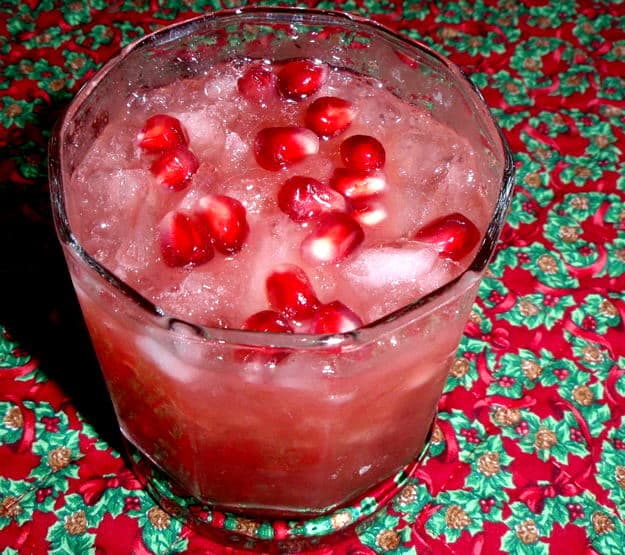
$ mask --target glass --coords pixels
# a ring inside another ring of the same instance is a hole
[[[301,536],[320,535],[346,527],[369,515],[400,487],[424,450],[438,402],[482,275],[491,256],[509,205],[514,170],[509,150],[478,91],[457,67],[424,45],[409,40],[365,19],[335,12],[285,8],[246,8],[205,15],[158,31],[125,48],[78,93],[55,132],[50,145],[50,181],[55,224],[84,317],[137,472],[167,510],[246,537],[278,539],[277,527],[263,533],[262,525],[243,525],[229,513],[310,523],[299,530]],[[74,208],[81,192],[70,187],[73,172],[125,98],[135,92],[198,76],[212,66],[242,57],[277,61],[311,56],[333,66],[375,78],[399,98],[427,109],[435,118],[465,137],[479,154],[480,171],[487,178],[480,186],[493,215],[473,261],[461,275],[432,293],[353,332],[327,336],[263,333],[202,327],[167,314],[94,259],[73,233],[81,215]],[[278,365],[262,378],[248,372],[236,352],[270,345],[289,353],[290,365]]]

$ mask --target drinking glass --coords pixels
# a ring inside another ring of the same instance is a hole
[[[455,65],[431,49],[359,16],[311,9],[252,7],[208,14],[153,32],[122,50],[76,96],[57,127],[50,144],[50,182],[55,225],[78,298],[136,473],[167,510],[250,548],[319,538],[344,530],[372,514],[401,488],[424,452],[439,400],[481,277],[492,254],[509,205],[514,170],[508,146],[478,91]],[[203,75],[214,66],[243,59],[281,61],[304,57],[316,59],[337,68],[379,80],[390,93],[420,108],[467,140],[477,154],[482,183],[476,189],[493,214],[473,260],[459,276],[427,295],[352,332],[327,335],[262,333],[200,326],[165,312],[101,263],[84,247],[75,231],[80,224],[80,191],[71,178],[87,151],[131,95]],[[262,348],[280,349],[290,362],[251,372],[239,353]]]

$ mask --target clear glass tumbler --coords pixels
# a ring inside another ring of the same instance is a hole
[[[74,286],[115,408],[120,428],[130,447],[135,469],[167,509],[246,536],[276,539],[276,531],[263,534],[261,525],[243,526],[237,518],[229,528],[225,515],[250,515],[272,519],[313,519],[317,526],[304,528],[302,534],[320,534],[320,515],[334,514],[330,531],[353,524],[399,488],[409,469],[423,452],[445,381],[482,274],[491,256],[509,205],[514,170],[509,150],[478,91],[457,67],[424,45],[409,40],[373,22],[337,12],[282,8],[246,8],[201,16],[155,32],[126,47],[77,94],[55,132],[50,145],[50,181],[55,222]],[[197,326],[164,312],[104,266],[83,245],[75,232],[80,220],[80,191],[71,186],[73,171],[127,97],[138,91],[164,86],[178,80],[192,79],[216,65],[242,58],[278,61],[309,56],[333,66],[377,79],[396,96],[423,109],[468,140],[478,154],[484,182],[478,187],[493,215],[472,263],[454,280],[430,294],[353,332],[325,336],[265,333]],[[236,352],[266,346],[291,353],[287,376],[278,364],[264,380],[252,377]]]

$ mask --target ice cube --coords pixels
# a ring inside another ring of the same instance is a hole
[[[111,213],[122,212],[131,216],[141,209],[142,203],[148,193],[153,179],[150,173],[143,169],[138,169],[134,170],[117,170],[110,173],[102,184],[102,192],[101,201],[105,204],[96,208],[100,211],[105,210]]]
[[[118,237],[127,231],[128,227],[143,204],[148,190],[148,173],[142,170],[112,170],[105,169],[80,175],[73,184],[82,187],[82,191],[77,195],[69,194],[70,213],[80,215],[73,224],[75,234],[91,254],[100,251],[112,254],[119,245]]]
[[[403,241],[392,245],[369,248],[362,251],[346,265],[345,271],[352,281],[368,288],[384,288],[408,282],[415,282],[425,276],[433,268],[438,256],[433,250],[422,244],[412,241]]]
[[[300,265],[299,256],[299,246],[302,236],[302,232],[297,225],[290,221],[286,215],[267,217],[251,222],[249,235],[246,244],[242,250],[234,257],[240,270],[229,278],[233,286],[232,298],[236,298],[241,311],[241,320],[238,325],[250,315],[258,311],[269,308],[266,292],[266,280],[275,267],[283,263],[288,263]]]
[[[390,141],[386,148],[387,156],[387,168],[399,176],[408,177],[415,183],[421,184],[436,180],[437,175],[447,166],[450,155],[450,151],[453,147],[447,136],[440,137],[433,135],[432,131],[426,129],[402,134],[396,137],[389,137]]]
[[[193,366],[182,361],[168,346],[149,336],[138,336],[135,341],[137,347],[140,353],[153,364],[163,373],[175,379],[185,383],[189,383],[195,380],[200,380],[202,376],[202,372],[200,368]]]
[[[417,299],[445,282],[447,277],[438,254],[426,245],[413,241],[405,241],[364,249],[345,264],[336,289],[336,295],[366,321],[373,321]]]
[[[230,160],[236,163],[244,158],[250,151],[249,144],[242,139],[238,133],[230,132],[226,134],[225,145],[226,154]]]
[[[236,79],[232,76],[232,71],[227,68],[219,74],[216,72],[212,72],[209,80],[205,82],[203,89],[204,96],[206,102],[215,103],[226,101],[236,97],[237,92],[236,87]]]
[[[227,288],[228,282],[221,278],[220,273],[213,270],[213,259],[202,266],[185,270],[186,274],[181,277],[179,283],[167,289],[162,290],[158,296],[158,302],[167,312],[179,318],[201,325],[213,325],[225,323],[220,318],[224,310],[221,305],[231,292]]]
[[[276,196],[277,192],[273,177],[263,170],[252,169],[242,174],[237,175],[220,183],[220,187],[221,193],[232,197],[236,199],[245,207],[248,220],[250,224],[254,222],[260,213],[276,205]]]
[[[189,135],[189,147],[200,160],[214,163],[220,160],[224,155],[224,151],[226,139],[226,133],[223,126],[220,113],[215,106],[209,106],[205,108],[187,112],[179,112],[171,114],[179,119]]]

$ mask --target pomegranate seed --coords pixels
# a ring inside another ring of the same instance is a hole
[[[302,241],[301,248],[303,257],[312,263],[326,263],[335,262],[349,255],[364,239],[364,232],[358,223],[349,215],[339,212],[331,212],[320,217],[314,230]]]
[[[285,64],[278,72],[278,87],[282,95],[286,98],[296,100],[301,100],[318,91],[323,84],[327,74],[325,66],[310,60],[297,60]]]
[[[256,160],[262,168],[273,171],[279,170],[302,160],[308,156],[317,154],[319,147],[319,140],[315,133],[306,128],[294,127],[275,127],[262,129],[257,135],[254,144],[254,152]]]
[[[176,191],[182,190],[199,167],[199,162],[193,153],[186,147],[180,145],[164,153],[152,163],[150,170],[156,177],[158,182]]]
[[[437,219],[428,224],[415,233],[413,239],[431,244],[438,253],[443,257],[458,261],[467,255],[476,246],[480,239],[480,233],[477,227],[468,219],[463,215],[459,213],[453,213]]]
[[[171,149],[179,145],[188,146],[188,137],[179,120],[175,117],[164,114],[157,114],[147,119],[144,127],[138,136],[139,146],[148,151],[161,151]]]
[[[243,324],[241,329],[252,331],[276,333],[293,333],[293,329],[283,315],[275,311],[269,310],[264,310],[251,315]],[[290,354],[286,350],[267,347],[256,347],[252,348],[239,349],[236,353],[236,357],[240,360],[247,362],[269,363],[276,364]]]
[[[248,234],[249,228],[246,217],[246,210],[238,200],[229,196],[209,194],[201,198],[198,202],[198,213],[203,219],[212,237],[216,249],[223,254],[231,254],[240,250]]]
[[[345,333],[353,330],[363,325],[362,319],[345,305],[339,301],[335,301],[328,304],[322,305],[315,314],[311,326],[311,333],[318,334],[324,334]]]
[[[305,115],[305,125],[321,137],[326,138],[334,137],[345,131],[350,125],[354,116],[354,111],[350,102],[346,100],[336,97],[320,97],[310,104]]]
[[[272,310],[264,310],[251,315],[244,323],[241,329],[253,331],[281,333],[292,333],[293,330],[282,314]]]
[[[367,135],[354,135],[344,140],[340,147],[340,152],[343,162],[347,167],[358,170],[371,170],[384,168],[385,160],[385,150],[381,143],[376,139]]]
[[[381,223],[388,217],[388,213],[384,204],[380,199],[374,198],[365,198],[351,201],[349,214],[362,226],[372,227]]]
[[[162,220],[159,228],[160,236],[160,247],[163,260],[168,266],[175,267],[191,264],[197,265],[209,261],[214,255],[214,251],[210,241],[210,234],[203,220],[195,215],[182,212],[171,211]]]
[[[298,266],[290,264],[281,264],[269,275],[266,281],[267,298],[271,307],[289,317],[302,318],[309,318],[317,308],[319,303],[311,284],[304,270]]]
[[[323,213],[333,211],[346,211],[346,202],[342,195],[333,189],[312,178],[301,176],[294,176],[286,181],[278,192],[278,204],[281,210],[285,213],[295,222],[301,222],[309,220]]]
[[[384,176],[381,172],[374,172],[341,168],[336,168],[331,177],[329,183],[331,187],[347,198],[351,199],[355,199],[372,196],[381,192],[386,188],[386,182]]]
[[[269,99],[275,91],[277,78],[275,74],[268,68],[261,66],[255,66],[248,69],[237,81],[237,87],[241,95],[249,101],[261,103]]]

